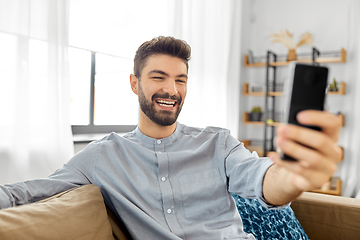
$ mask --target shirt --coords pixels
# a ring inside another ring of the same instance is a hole
[[[26,203],[34,202],[73,187],[92,183],[100,187],[105,202],[124,223],[134,239],[254,239],[253,235],[243,232],[242,221],[230,192],[246,198],[257,198],[265,206],[269,208],[274,207],[266,203],[262,190],[262,183],[266,171],[272,163],[268,158],[260,158],[256,155],[251,154],[240,142],[230,135],[230,131],[225,129],[209,127],[203,129],[190,127],[177,123],[176,131],[171,136],[161,139],[153,139],[143,134],[138,128],[122,137],[115,133],[110,134],[100,140],[92,142],[48,178],[28,181],[10,185],[0,186],[0,207],[3,208]]]

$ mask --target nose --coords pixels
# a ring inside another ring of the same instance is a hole
[[[170,96],[173,96],[177,94],[178,92],[177,88],[176,81],[172,79],[169,79],[166,83],[163,88],[163,91],[169,93]]]

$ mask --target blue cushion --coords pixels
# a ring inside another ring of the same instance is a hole
[[[256,239],[260,240],[261,239],[267,240],[270,239],[285,239],[308,240],[308,237],[305,232],[301,225],[297,219],[292,209],[288,206],[283,209],[269,210],[262,206],[257,199],[246,199],[239,196],[235,194],[232,194],[234,198],[239,212],[243,222],[244,230],[247,233],[252,233]]]

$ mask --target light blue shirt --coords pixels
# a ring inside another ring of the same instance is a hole
[[[92,183],[100,187],[106,204],[122,219],[134,239],[217,239],[255,239],[252,235],[243,232],[242,221],[230,192],[232,192],[246,198],[257,198],[265,206],[269,208],[274,207],[267,204],[263,196],[262,183],[266,171],[272,163],[268,158],[260,158],[252,154],[237,140],[230,135],[230,131],[225,129],[210,127],[203,129],[188,127],[178,123],[176,130],[171,136],[163,139],[155,139],[145,136],[138,128],[122,137],[115,133],[111,133],[102,139],[91,143],[76,155],[60,169],[47,178],[19,183],[10,185],[0,186],[0,207],[3,208],[37,201],[73,187]]]

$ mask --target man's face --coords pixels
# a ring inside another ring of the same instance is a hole
[[[181,110],[187,91],[187,68],[182,59],[162,54],[159,55],[153,55],[148,58],[146,64],[141,73],[141,76],[138,82],[138,93],[140,108],[143,114],[144,114],[153,122],[161,126],[169,126],[175,123]]]

